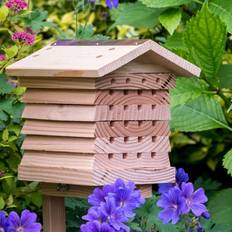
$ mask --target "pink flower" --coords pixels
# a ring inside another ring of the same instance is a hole
[[[25,9],[26,7],[27,9],[28,4],[23,0],[9,0],[6,2],[6,6],[10,9],[16,12],[19,12]]]
[[[5,55],[0,53],[0,62],[5,60],[6,59]]]
[[[11,37],[13,41],[18,41],[23,43],[27,45],[32,45],[34,43],[35,39],[35,35],[26,31],[22,31],[24,32],[16,32],[11,36],[13,37]]]

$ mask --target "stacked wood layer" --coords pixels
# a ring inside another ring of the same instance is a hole
[[[27,135],[23,145],[25,153],[19,169],[19,178],[23,180],[30,180],[42,182],[92,186],[97,186],[112,182],[117,178],[134,181],[137,185],[146,185],[157,183],[174,182],[174,168],[170,167],[169,157],[170,145],[169,141],[170,131],[169,125],[170,115],[170,102],[169,89],[175,87],[175,77],[167,72],[154,72],[154,70],[132,73],[119,70],[103,77],[96,78],[48,77],[19,77],[20,84],[28,88],[23,100],[26,104],[23,116],[26,120],[22,132]]]

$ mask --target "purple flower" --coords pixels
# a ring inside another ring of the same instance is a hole
[[[180,186],[184,181],[184,183],[188,182],[189,178],[188,174],[185,172],[183,168],[179,168],[178,170],[177,168],[176,177],[176,184],[168,183],[163,184],[159,184],[159,188],[158,191],[159,193],[163,193],[168,192],[171,188],[175,186]]]
[[[119,1],[120,0],[106,0],[106,5],[107,5],[109,9],[116,8],[118,7]]]
[[[37,216],[36,214],[31,212],[28,210],[24,210],[21,215],[21,218],[16,212],[12,212],[9,214],[8,221],[9,224],[7,232],[40,232],[41,230],[41,224],[36,222],[37,218]]]
[[[7,214],[3,211],[0,211],[0,232],[6,232],[7,230],[8,225],[8,221],[6,215]]]
[[[5,55],[0,53],[0,62],[5,60],[6,59]]]
[[[88,210],[87,215],[83,216],[84,220],[88,221],[86,224],[82,225],[82,231],[87,231],[94,226],[98,226],[95,222],[97,221],[102,223],[101,226],[104,222],[104,228],[106,223],[113,232],[112,227],[115,231],[122,232],[129,231],[129,228],[124,224],[134,216],[134,209],[138,208],[145,201],[141,194],[140,190],[136,190],[135,184],[132,182],[125,183],[122,179],[117,179],[114,184],[106,185],[102,188],[96,188],[93,192],[88,198],[89,204],[93,206]]]
[[[8,0],[5,5],[10,9],[16,12],[19,12],[25,9],[26,7],[27,9],[28,4],[23,0]]]
[[[197,232],[203,232],[203,228],[201,224],[199,223],[198,222],[197,228]]]
[[[176,224],[179,220],[180,219],[180,215],[186,212],[187,210],[185,199],[182,195],[182,194],[181,190],[177,187],[172,187],[167,193],[163,193],[157,203],[157,206],[163,208],[159,215],[160,220],[165,224],[169,222],[170,221],[172,221],[172,224]]]
[[[191,210],[195,216],[200,216],[204,213],[208,212],[208,211],[205,205],[204,205],[208,200],[206,196],[203,188],[201,188],[197,189],[194,193],[194,188],[192,183],[182,183],[181,188],[183,197],[184,197],[186,202],[187,208],[187,214]]]
[[[13,37],[11,37],[13,41],[18,41],[23,43],[27,45],[32,45],[34,43],[35,39],[35,35],[29,32],[25,31],[21,32],[16,32],[11,36]]]
[[[94,222],[89,222],[85,224],[81,225],[81,232],[115,232],[115,230],[110,226],[106,223],[101,223],[98,221],[92,221]]]
[[[125,182],[123,180],[119,179],[115,181],[115,197],[117,205],[118,205],[124,208],[124,213],[126,217],[133,217],[134,215],[133,210],[136,208],[140,207],[145,201],[143,197],[142,198],[141,193],[139,190],[135,190],[136,188],[135,184],[132,182],[128,182],[126,185]]]
[[[205,212],[201,215],[203,218],[207,219],[207,220],[211,218],[211,214],[207,211]]]

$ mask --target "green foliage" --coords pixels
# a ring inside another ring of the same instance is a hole
[[[232,64],[225,64],[221,65],[218,75],[219,82],[220,88],[232,89],[232,79],[231,75],[232,71]]]
[[[232,226],[232,222],[231,218],[232,212],[232,188],[227,188],[229,189],[225,189],[218,192],[211,198],[208,206],[210,211],[212,214],[212,221],[215,223],[219,224],[223,224]]]
[[[122,4],[118,9],[113,11],[119,11],[114,13],[114,15],[117,14],[117,16],[115,22],[113,26],[122,25],[129,25],[137,28],[138,27],[145,27],[150,28],[156,26],[158,23],[159,16],[160,14],[163,10],[157,9],[148,8],[144,5],[139,2],[138,2],[134,4]]]
[[[6,6],[2,6],[1,8],[0,6],[0,23],[5,21],[9,13],[9,11],[7,7]]]
[[[215,77],[221,65],[223,57],[225,47],[226,29],[224,25],[219,18],[211,14],[208,9],[208,5],[204,5],[202,9],[197,13],[196,17],[193,18],[188,22],[184,36],[185,43],[189,51],[189,56],[192,62],[193,62],[197,65],[202,68],[203,73],[206,77],[211,78]]]
[[[207,93],[208,87],[207,83],[206,82],[202,80],[198,80],[193,78],[178,78],[176,82],[177,82],[176,86],[177,87],[172,90],[171,91],[171,101],[172,107],[174,107],[178,105],[181,105],[189,101],[189,100],[193,100],[199,97],[203,94]]]
[[[228,151],[224,157],[223,161],[223,165],[225,169],[226,167],[228,174],[230,174],[232,177],[232,149]]]
[[[178,130],[187,132],[192,131],[201,131],[218,128],[227,128],[232,130],[228,125],[223,113],[222,109],[219,103],[215,100],[213,96],[203,95],[191,101],[190,101],[183,105],[178,105],[172,108],[172,116],[173,120],[171,122],[171,127]]]
[[[219,0],[211,0],[209,3],[209,8],[211,12],[219,16],[220,16],[221,20],[227,25],[227,28],[228,32],[232,33],[232,1],[224,0],[225,1]]]
[[[162,13],[161,14],[159,18],[160,22],[168,31],[172,36],[173,33],[176,29],[180,23],[181,21],[182,11],[181,13],[180,9],[179,9],[172,8],[167,10]]]
[[[168,7],[177,6],[190,3],[193,0],[140,0],[141,2],[149,7],[157,8],[161,8]]]

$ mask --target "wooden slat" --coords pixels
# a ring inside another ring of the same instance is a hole
[[[125,74],[115,73],[117,74],[112,73],[107,75],[103,77],[99,77],[96,81],[96,88],[99,89],[170,89],[175,87],[175,78],[172,74],[144,73]]]
[[[83,89],[94,90],[95,88],[95,79],[85,78],[80,78],[64,77],[66,78],[58,77],[38,77],[34,76],[32,77],[28,77],[24,76],[26,77],[19,77],[19,81],[20,85],[29,88],[34,88],[39,89],[37,88],[48,89]]]
[[[22,132],[24,134],[31,135],[35,135],[56,136],[60,136],[75,137],[94,138],[95,136],[95,130],[96,126],[95,123],[81,122],[68,122],[56,121],[36,120],[26,120],[23,127]]]
[[[56,105],[34,104],[28,104],[25,108],[23,114],[23,118],[30,119],[48,120],[63,121],[83,121],[87,122],[102,121],[106,121],[137,120],[170,120],[170,109],[169,105],[132,105],[124,106],[120,105],[104,106],[91,106],[69,105]]]
[[[26,92],[22,100],[26,103],[52,104],[64,104],[68,105],[72,104],[79,105],[120,105],[143,104],[170,104],[170,98],[169,93],[165,90],[130,90],[126,91],[122,90],[103,90],[99,91],[91,90],[84,90],[58,89],[33,89],[29,88]]]
[[[169,121],[113,121],[109,122],[96,122],[96,137],[114,137],[137,136],[169,136],[170,134]]]
[[[42,183],[41,186],[41,190],[44,195],[55,196],[75,197],[82,198],[87,198],[93,191],[95,187],[93,186],[87,186],[73,185],[68,185],[63,187],[67,187],[67,190],[57,190],[59,189],[59,185],[58,184],[46,183]],[[137,188],[140,189],[142,197],[148,198],[152,196],[152,185],[138,185]],[[100,187],[102,186],[97,186]]]
[[[32,103],[53,104],[70,104],[89,105],[94,105],[96,96],[96,91],[94,90],[74,90],[68,89],[70,90],[60,89],[27,89],[27,90],[23,98],[24,103]]]
[[[66,230],[65,208],[64,201],[64,197],[59,197],[43,195],[43,231],[46,232],[65,232]]]
[[[114,169],[117,167],[119,167],[123,169],[132,168],[153,168],[160,169],[170,167],[169,157],[168,153],[142,152],[140,153],[121,153],[114,154],[116,153],[106,154],[95,154],[95,156],[94,167],[98,169]]]
[[[169,120],[170,118],[170,106],[168,105],[116,105],[112,105],[108,106],[105,105],[101,106],[96,106],[96,115],[95,117],[96,121],[112,121],[131,120]]]
[[[169,136],[170,134],[169,121],[122,121],[100,122],[93,123],[83,122],[64,122],[60,121],[38,120],[29,120],[29,119],[25,121],[22,131],[23,134],[32,135],[58,136],[91,138],[98,137],[113,137],[138,136]]]
[[[27,104],[25,108],[23,114],[23,118],[30,119],[50,120],[61,121],[79,121],[94,122],[95,120],[95,106],[91,106],[67,105],[59,105],[31,104]]]
[[[137,184],[142,184],[163,183],[174,182],[175,178],[175,169],[167,167],[167,168],[156,169],[154,168],[125,168],[125,169],[116,166],[112,169],[108,168],[104,169],[102,168],[92,167],[88,164],[89,165],[81,164],[80,159],[78,164],[76,156],[65,157],[65,159],[61,156],[57,155],[49,156],[51,155],[43,156],[37,154],[32,156],[26,153],[25,154],[19,168],[19,174],[18,178],[21,180],[34,181],[52,183],[58,183],[79,185],[90,186],[100,186],[108,183],[112,183],[115,179],[120,178],[133,181]]]
[[[26,150],[45,151],[67,152],[76,153],[74,152],[81,153],[94,153],[95,151],[95,140],[90,138],[78,138],[62,137],[42,136],[27,136],[23,143],[22,148]]]
[[[98,105],[133,105],[152,104],[159,105],[166,104],[164,105],[170,104],[170,97],[168,91],[164,90],[100,90],[102,91],[97,91],[95,104]]]
[[[95,169],[94,172],[94,183],[97,185],[104,185],[108,183],[112,183],[116,178],[121,178],[126,181],[132,181],[136,183],[137,184],[144,184],[165,183],[174,183],[175,181],[175,168],[171,167],[170,168],[162,169],[158,170],[149,168],[145,169],[146,168],[138,169],[117,169],[111,170],[109,169],[105,170]]]
[[[169,137],[164,137],[158,136],[153,138],[151,137],[144,137],[142,138],[136,137],[120,138],[122,137],[114,138],[111,142],[110,139],[104,138],[96,138],[95,143],[95,152],[98,153],[115,153],[126,152],[124,153],[131,152],[129,153],[138,152],[161,152],[161,153],[170,151],[170,148]]]
[[[169,137],[164,137],[158,136],[154,138],[150,137],[138,138],[140,137],[128,137],[126,142],[123,140],[126,138],[116,138],[112,141],[108,138],[96,138],[96,140],[89,138],[77,138],[63,137],[41,136],[27,136],[23,143],[22,148],[26,150],[45,151],[65,152],[76,153],[110,153],[133,152],[169,152],[170,148]],[[139,138],[141,141],[139,142]]]

